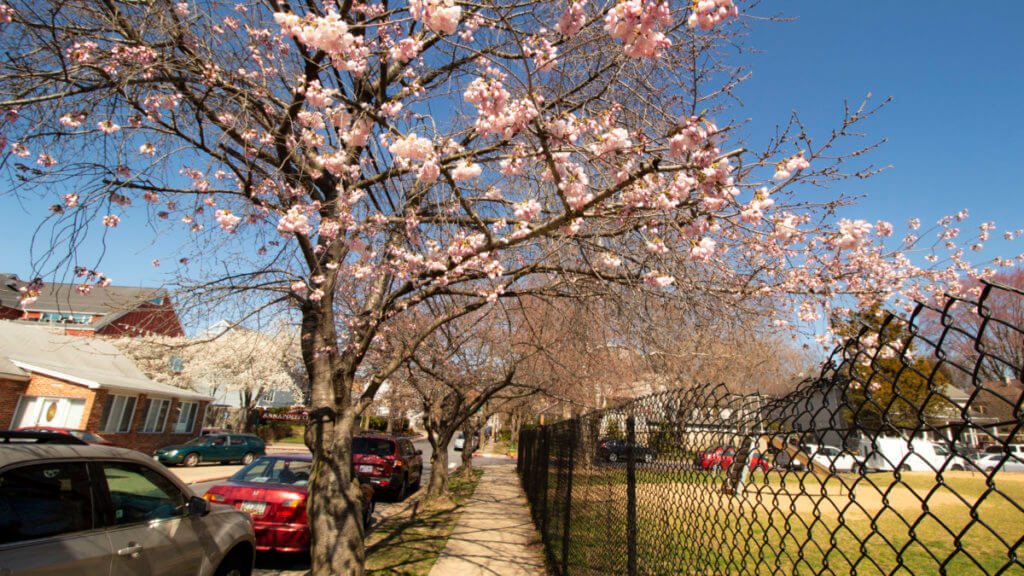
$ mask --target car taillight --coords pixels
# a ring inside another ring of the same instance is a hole
[[[217,502],[223,502],[226,500],[225,495],[217,493],[208,492],[202,497],[208,501]]]
[[[605,443],[601,443],[600,447],[603,448],[607,448],[607,444]]]
[[[280,502],[273,506],[273,511],[268,515],[268,519],[297,523],[306,520],[306,500],[299,495],[288,495],[297,497]]]

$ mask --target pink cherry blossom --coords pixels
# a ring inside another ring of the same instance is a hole
[[[67,208],[73,208],[79,205],[79,195],[74,193],[70,193],[63,196],[64,203]]]
[[[111,227],[111,228],[115,227],[119,224],[120,220],[119,216],[113,215],[107,215],[103,217],[103,222],[104,226]]]
[[[536,199],[529,199],[516,205],[514,212],[515,217],[522,220],[529,221],[533,219],[541,212],[542,206]]]
[[[411,133],[406,136],[398,139],[388,148],[391,153],[403,158],[420,161],[425,161],[435,155],[433,144],[430,139],[417,136],[417,133]]]
[[[117,132],[122,128],[117,124],[109,120],[105,120],[98,123],[97,126],[99,130],[109,135]]]
[[[414,38],[404,38],[395,45],[389,50],[389,57],[393,60],[403,63],[406,63],[416,58],[422,49],[422,43]]]
[[[605,20],[605,29],[611,37],[623,42],[623,50],[626,55],[635,58],[644,57],[654,59],[660,57],[660,51],[672,44],[661,30],[671,28],[672,20],[667,2],[650,2],[646,4],[641,0],[621,0],[608,13]]]
[[[653,271],[643,275],[644,282],[649,286],[661,289],[667,288],[675,282],[675,278],[671,276],[658,271]]]
[[[462,7],[455,5],[454,0],[409,0],[410,13],[413,18],[423,23],[433,31],[443,35],[455,33],[462,13]]]
[[[240,217],[234,215],[229,211],[224,209],[220,209],[215,212],[215,218],[221,229],[230,232],[234,232],[237,226],[242,220]]]
[[[13,22],[15,11],[9,6],[3,3],[0,3],[0,23],[9,23]]]
[[[809,168],[809,162],[803,156],[803,151],[776,164],[776,171],[773,177],[776,180],[784,180],[789,178],[792,174],[801,170]]]
[[[575,36],[583,26],[585,19],[584,11],[588,0],[576,0],[571,2],[564,12],[563,12],[555,26],[555,30],[566,36]]]
[[[464,160],[457,165],[455,169],[452,170],[451,174],[453,181],[460,181],[470,179],[477,177],[481,174],[482,170],[479,164],[473,163],[467,160]]]
[[[710,260],[714,254],[716,247],[716,242],[708,237],[704,237],[699,242],[699,243],[690,250],[690,260],[701,262]]]
[[[733,0],[694,0],[692,11],[687,21],[687,27],[692,28],[699,27],[703,30],[709,30],[731,17],[738,17],[738,8],[734,5]]]
[[[279,220],[277,230],[281,236],[287,237],[291,237],[297,234],[307,235],[312,231],[312,227],[308,221],[308,217],[304,214],[299,206],[294,206],[284,215]]]
[[[860,219],[853,221],[843,218],[840,222],[840,236],[836,242],[837,246],[844,249],[853,249],[859,247],[870,233],[873,226],[864,220]]]

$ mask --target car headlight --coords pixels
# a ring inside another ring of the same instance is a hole
[[[169,456],[173,456],[177,455],[178,451],[176,450],[169,450],[171,451],[167,451],[165,454]]]

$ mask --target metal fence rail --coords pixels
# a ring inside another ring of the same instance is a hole
[[[986,284],[976,300],[952,298],[942,309],[921,305],[906,319],[890,316],[873,320],[835,352],[823,372],[784,397],[733,394],[723,386],[692,386],[644,397],[615,408],[602,410],[521,433],[518,469],[553,572],[564,575],[775,574],[1024,574],[1024,439],[1021,386],[1024,350],[1024,293],[1010,287]]]

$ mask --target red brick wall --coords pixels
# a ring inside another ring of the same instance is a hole
[[[178,399],[172,399],[163,433],[148,433],[138,432],[144,423],[145,413],[146,395],[140,393],[138,397],[130,432],[126,433],[110,433],[98,432],[106,439],[119,446],[134,449],[148,454],[161,447],[169,445],[182,443],[198,436],[202,426],[202,421],[207,402],[200,402],[198,407],[193,431],[185,434],[173,434],[169,433],[177,415]],[[88,429],[95,431],[99,430],[99,421],[102,415],[102,408],[106,398],[104,394],[104,400],[98,404],[93,416],[96,423]],[[94,424],[91,418],[90,425]]]
[[[10,429],[12,425],[19,399],[29,382],[16,381],[4,379],[0,379],[0,426],[4,429]]]
[[[100,422],[108,394],[117,394],[104,389],[93,389],[40,375],[33,374],[29,382],[22,382],[0,379],[0,427],[11,428],[19,398],[23,395],[32,395],[77,398],[85,398],[83,421],[78,427],[97,433],[118,446],[151,453],[157,448],[168,445],[182,443],[199,435],[203,422],[207,402],[199,402],[193,431],[185,434],[169,434],[175,417],[178,400],[172,399],[163,433],[143,433],[138,431],[144,424],[145,415],[146,394],[138,394],[133,418],[129,433],[106,433],[100,431]]]

